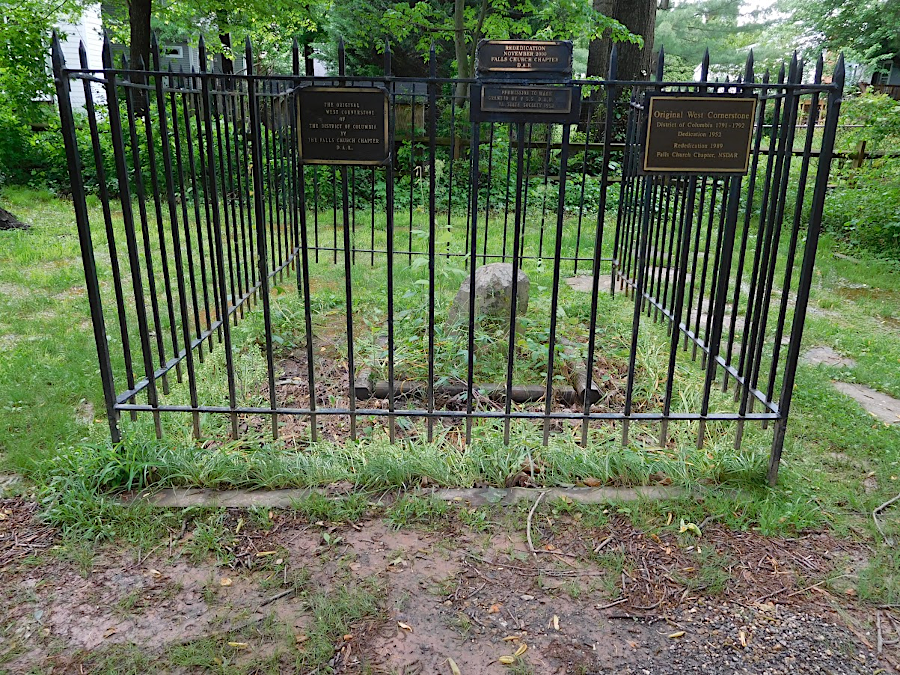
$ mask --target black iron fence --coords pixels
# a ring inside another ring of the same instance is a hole
[[[580,86],[581,123],[473,122],[460,86],[476,83],[437,77],[433,52],[429,78],[394,78],[387,45],[383,77],[347,77],[341,48],[339,74],[320,79],[301,73],[298,47],[290,76],[256,75],[250,44],[246,45],[246,74],[161,71],[155,45],[151,70],[135,64],[114,67],[107,42],[102,70],[64,62],[55,41],[53,63],[104,395],[113,442],[121,439],[121,415],[151,414],[160,437],[168,415],[190,414],[194,436],[207,435],[223,417],[231,437],[253,435],[268,417],[272,435],[297,443],[384,433],[392,439],[439,432],[467,444],[479,423],[508,438],[517,419],[542,425],[544,444],[552,434],[569,434],[585,445],[611,432],[644,443],[674,444],[673,426],[690,427],[698,444],[727,433],[739,449],[748,423],[774,426],[769,479],[775,481],[789,414],[843,84],[842,61],[831,83],[823,83],[821,58],[806,81],[802,61],[756,78],[751,55],[740,79],[708,82],[706,63],[699,82],[618,81],[614,56],[608,79],[557,83]],[[677,92],[713,97],[754,96],[748,173],[647,173],[642,166],[647,94]],[[387,123],[389,160],[380,166],[310,165],[301,157],[298,108],[308,85],[385,88],[390,103]],[[518,274],[511,274],[511,305],[503,319],[478,316],[474,292],[453,299],[462,281],[475,288],[477,267],[498,261],[530,276],[530,307],[525,311]],[[72,108],[70,88],[84,89],[85,110]]]

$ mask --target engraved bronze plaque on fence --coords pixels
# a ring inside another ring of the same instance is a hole
[[[648,118],[644,146],[643,171],[647,173],[744,174],[748,172],[757,99],[753,97],[671,96],[648,96],[647,112]]]
[[[388,134],[388,95],[385,89],[375,87],[305,87],[298,91],[300,137],[299,142],[299,153],[301,162],[309,164],[366,165],[381,165],[387,163],[390,152]]]
[[[479,43],[477,51],[477,69],[479,74],[514,74],[518,76],[571,76],[573,47],[570,41],[511,40],[503,41],[487,40]]]
[[[525,122],[548,123],[574,123],[578,121],[581,97],[580,88],[571,86],[558,86],[503,84],[490,83],[472,86],[472,102],[470,113],[472,121],[481,122]]]
[[[572,88],[566,87],[485,84],[481,88],[481,110],[485,112],[507,112],[557,114],[566,114],[571,111],[572,101]]]

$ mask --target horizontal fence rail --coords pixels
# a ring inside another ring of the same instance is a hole
[[[690,425],[698,446],[727,427],[739,449],[748,423],[774,426],[769,479],[775,481],[789,412],[842,93],[843,61],[826,84],[820,58],[808,83],[799,60],[757,80],[751,56],[741,78],[708,82],[708,59],[697,82],[617,80],[614,52],[608,78],[554,82],[580,92],[580,122],[471,121],[469,89],[483,81],[439,78],[433,50],[428,78],[394,78],[388,44],[383,77],[348,77],[341,44],[338,73],[323,78],[300,72],[299,46],[290,75],[256,75],[252,47],[247,43],[244,74],[162,71],[155,39],[150,64],[114,64],[107,40],[101,69],[89,69],[83,47],[80,64],[65,64],[55,40],[53,64],[90,305],[112,440],[120,442],[122,418],[149,412],[158,438],[170,420],[187,413],[193,437],[214,436],[222,419],[231,438],[272,436],[291,443],[354,440],[383,433],[391,439],[443,437],[469,444],[481,422],[510,442],[513,422],[538,424],[546,445],[552,435],[567,434],[586,446],[615,432],[622,441],[671,445],[685,438],[673,425]],[[717,97],[752,96],[756,100],[747,173],[646,173],[642,166],[648,95],[676,93]],[[301,151],[300,109],[308,87],[384,89],[388,98],[388,162],[372,166],[309,164]],[[507,262],[509,303],[500,318],[480,314],[476,294],[483,266]],[[84,110],[73,110],[71,88],[84,90]],[[201,40],[200,64],[209,62]]]

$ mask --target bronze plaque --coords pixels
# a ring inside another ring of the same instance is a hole
[[[301,162],[308,164],[378,165],[386,164],[390,153],[388,137],[388,95],[385,89],[375,87],[304,87],[298,91],[300,139],[299,146]]]
[[[644,147],[643,172],[712,174],[721,173],[744,174],[748,172],[757,99],[753,97],[730,97],[674,95],[670,96],[649,96],[647,106],[648,119]]]
[[[503,41],[487,40],[479,43],[477,51],[477,69],[480,74],[514,74],[522,76],[571,76],[573,47],[570,41],[511,40]]]
[[[559,87],[528,85],[485,84],[481,88],[481,110],[485,112],[507,112],[541,114],[566,114],[571,111],[572,103],[572,87]]]
[[[522,122],[572,124],[578,122],[581,98],[581,89],[576,86],[552,86],[525,84],[508,83],[498,83],[476,84],[471,86],[471,96],[470,117],[473,122]]]

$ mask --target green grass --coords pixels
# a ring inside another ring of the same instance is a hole
[[[870,511],[900,490],[900,426],[879,423],[830,386],[837,376],[900,397],[900,279],[896,264],[854,252],[855,261],[833,256],[843,245],[825,235],[820,247],[803,345],[828,345],[857,360],[855,366],[840,370],[803,365],[799,367],[780,483],[774,490],[762,485],[771,433],[748,424],[741,453],[731,449],[731,425],[709,424],[704,449],[696,449],[696,425],[672,424],[675,447],[654,448],[658,426],[632,424],[632,444],[621,447],[619,429],[599,424],[592,427],[590,449],[581,448],[574,435],[554,434],[549,447],[541,447],[540,425],[513,423],[510,447],[502,446],[494,423],[477,424],[473,446],[463,451],[454,430],[437,428],[433,444],[417,438],[391,446],[381,427],[360,416],[364,438],[358,443],[279,444],[251,432],[239,441],[221,441],[226,419],[202,415],[203,435],[221,440],[205,449],[190,440],[187,415],[164,415],[165,440],[155,441],[150,420],[125,421],[126,441],[119,449],[109,445],[71,204],[44,193],[7,187],[2,204],[33,226],[29,231],[0,232],[0,459],[4,468],[26,474],[35,483],[47,516],[70,536],[89,541],[121,538],[139,548],[180,527],[185,514],[159,513],[142,506],[120,509],[114,493],[148,486],[197,485],[218,488],[308,487],[346,481],[362,491],[438,486],[500,485],[527,464],[539,464],[538,485],[568,485],[590,478],[609,484],[650,484],[662,481],[692,488],[691,496],[662,504],[650,502],[616,506],[648,529],[665,527],[667,512],[697,523],[711,514],[726,526],[775,534],[819,526],[880,539],[871,525]],[[355,328],[363,346],[358,358],[383,375],[384,355],[378,340],[384,322],[384,267],[359,260],[354,275]],[[398,363],[411,377],[422,377],[422,284],[427,268],[397,264],[397,277]],[[262,327],[260,312],[251,312],[234,331],[239,394],[248,403],[259,403],[264,362],[258,346]],[[324,256],[312,269],[315,330],[344,330],[342,269]],[[638,355],[639,381],[647,383],[636,399],[650,410],[656,406],[666,355],[664,326],[644,320]],[[273,312],[280,353],[303,347],[302,304],[287,279],[273,297]],[[612,360],[621,359],[630,332],[628,302],[602,296],[599,342]],[[899,573],[889,551],[879,542],[872,565],[860,580],[860,596],[897,602]],[[336,501],[314,496],[296,508],[312,521],[347,522],[366,514],[368,497]],[[553,269],[526,262],[532,282],[529,335],[538,332],[549,313],[546,289]],[[477,377],[489,382],[505,372],[506,338],[488,333],[479,353]],[[590,298],[561,287],[561,331],[583,336]],[[444,312],[460,281],[463,261],[440,259],[437,271],[438,313]],[[199,371],[201,396],[218,401],[224,380],[222,350],[216,349]],[[522,340],[517,343],[516,378],[539,382],[546,353]],[[696,405],[698,368],[683,358],[676,372],[676,404],[687,410]],[[459,335],[439,333],[438,371],[460,377]],[[398,527],[436,517],[409,498],[394,506],[388,517]],[[187,514],[215,534],[220,528],[215,511]],[[186,402],[185,387],[174,386],[167,403]],[[730,397],[715,393],[712,409],[731,409]],[[487,529],[490,517],[474,512],[471,527]],[[885,513],[885,530],[897,536],[897,520]],[[867,492],[861,478],[871,473],[878,486]],[[414,247],[423,249],[425,240],[414,230]],[[572,247],[572,228],[567,224],[564,244]],[[211,544],[203,555],[219,554]],[[410,234],[398,224],[398,237]]]

